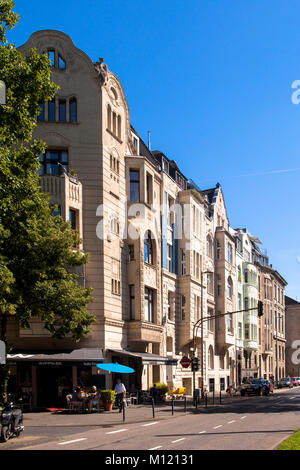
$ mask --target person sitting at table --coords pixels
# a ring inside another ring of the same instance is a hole
[[[92,390],[90,394],[89,393],[88,406],[88,410],[90,414],[92,409],[93,406],[97,406],[99,402],[100,396],[98,391],[97,390],[96,386],[92,386]]]
[[[78,386],[76,386],[74,391],[72,395],[72,401],[75,402],[83,401],[82,392],[80,387]]]
[[[81,388],[78,385],[74,390],[71,397],[71,403],[76,406],[76,408],[82,411],[84,407],[84,400],[82,396]]]

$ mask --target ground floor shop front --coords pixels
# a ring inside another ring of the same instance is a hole
[[[72,393],[75,387],[79,386],[88,392],[94,384],[100,390],[115,388],[117,378],[121,378],[129,393],[141,390],[149,390],[155,382],[167,382],[167,370],[176,366],[178,360],[147,353],[143,353],[120,350],[86,350],[75,350],[68,353],[42,354],[31,354],[27,353],[13,354],[9,357],[10,373],[8,387],[8,392],[14,397],[18,398],[22,397],[24,408],[58,408],[66,406],[66,395]],[[128,366],[134,369],[134,373],[121,375],[102,370],[97,364],[105,363],[117,363]]]

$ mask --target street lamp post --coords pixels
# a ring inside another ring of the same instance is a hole
[[[276,311],[275,313],[276,329],[276,383],[278,380],[278,315]]]
[[[213,272],[211,271],[203,271],[205,272],[201,272],[201,310],[200,314],[201,330],[200,354],[201,362],[201,397],[203,397],[203,391],[204,387],[203,386],[204,378],[203,351],[203,334],[204,330],[203,325],[204,324],[203,319],[203,275],[206,274],[213,274]],[[199,322],[199,320],[194,324],[193,335],[193,348],[190,349],[193,351],[193,355],[195,356],[196,350],[196,343],[195,328]],[[194,368],[193,373],[193,393],[195,392],[196,384],[196,372]]]

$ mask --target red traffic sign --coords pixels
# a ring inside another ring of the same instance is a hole
[[[187,368],[190,366],[191,362],[191,360],[187,357],[185,356],[181,359],[180,363],[182,367]]]

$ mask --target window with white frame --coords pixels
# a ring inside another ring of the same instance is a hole
[[[181,273],[182,275],[186,275],[186,255],[185,250],[181,249]]]
[[[186,318],[186,297],[185,295],[181,295],[181,319],[183,322]]]
[[[227,280],[227,297],[230,299],[232,299],[233,293],[233,285],[231,277],[229,276]]]
[[[154,291],[151,289],[145,286],[144,310],[144,315],[145,321],[149,322],[154,323]]]
[[[228,263],[232,264],[233,262],[233,249],[231,244],[229,243],[227,243],[227,259]]]
[[[171,272],[172,272],[172,263],[173,265],[172,260],[173,262],[172,257],[172,245],[168,244],[167,245],[167,261],[168,271]]]

